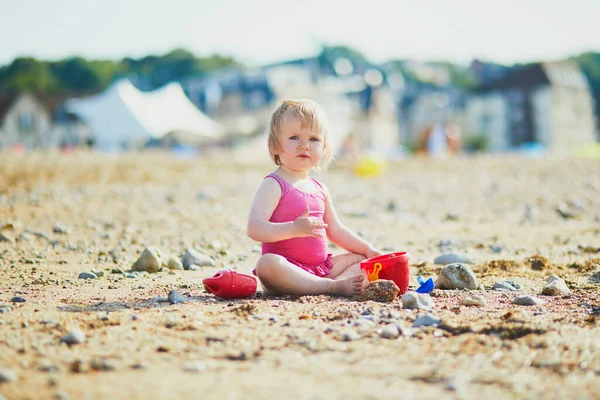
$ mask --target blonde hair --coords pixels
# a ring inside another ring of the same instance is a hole
[[[276,165],[281,165],[281,161],[276,152],[280,151],[279,135],[284,119],[289,116],[295,117],[299,119],[302,127],[311,127],[311,129],[316,129],[323,135],[324,145],[324,150],[321,159],[318,164],[313,168],[317,171],[326,170],[333,158],[332,147],[329,138],[329,128],[326,114],[323,108],[313,100],[303,99],[297,100],[283,100],[274,111],[270,119],[268,126],[268,146],[270,155]]]

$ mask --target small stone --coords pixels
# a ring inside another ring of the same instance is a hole
[[[519,305],[530,306],[543,305],[544,301],[540,299],[530,295],[526,295],[522,296],[518,296],[513,300],[513,304]]]
[[[433,309],[434,303],[430,295],[414,292],[407,292],[402,296],[402,300],[403,308],[408,309],[419,309],[428,310]]]
[[[484,297],[480,295],[472,295],[474,296],[470,296],[463,299],[462,304],[468,306],[477,306],[484,307],[487,305],[486,301]]]
[[[188,248],[185,253],[181,260],[183,265],[184,269],[188,270],[190,265],[196,265],[201,267],[204,266],[215,266],[215,262],[210,256],[202,254],[202,253],[192,248]]]
[[[7,313],[11,311],[13,309],[10,306],[2,305],[0,307],[0,314],[5,313]]]
[[[95,276],[99,278],[104,276],[104,271],[95,269],[93,269],[91,270],[92,274],[97,275]]]
[[[201,271],[201,267],[197,265],[190,265],[188,268],[188,270],[193,271]]]
[[[600,271],[596,271],[595,273],[590,276],[587,280],[587,283],[591,285],[596,285],[600,284]]]
[[[53,227],[53,231],[54,233],[63,234],[68,234],[68,230],[65,228],[57,224]]]
[[[14,239],[13,239],[9,236],[3,233],[0,233],[0,242],[7,242],[13,244],[15,243]]]
[[[16,381],[18,378],[16,372],[10,369],[0,369],[0,383],[11,382]]]
[[[170,255],[166,258],[166,262],[164,266],[170,270],[184,270],[183,264],[181,262],[177,257]]]
[[[463,263],[468,264],[472,263],[471,258],[466,255],[462,254],[457,254],[450,253],[444,254],[439,256],[434,259],[434,264],[439,265],[446,265],[456,263]]]
[[[555,296],[562,295],[566,295],[570,294],[570,290],[567,286],[564,280],[554,275],[552,275],[548,278],[547,285],[543,288],[542,293],[544,295]]]
[[[502,252],[504,250],[502,246],[500,245],[493,245],[489,248],[491,248],[492,252],[497,254]]]
[[[76,373],[86,373],[89,369],[85,362],[81,359],[77,359],[73,361],[72,361],[69,368],[71,372]]]
[[[340,333],[340,339],[343,341],[351,341],[358,340],[362,337],[356,331],[352,330],[348,330]]]
[[[146,247],[143,251],[139,259],[131,266],[134,271],[146,271],[152,273],[158,272],[162,266],[162,261],[160,256],[160,252],[157,248],[153,247]]]
[[[399,290],[398,286],[393,281],[389,280],[378,280],[373,282],[372,282],[365,288],[361,294],[361,301],[368,301],[389,302],[393,301],[397,297]]]
[[[110,360],[106,358],[93,358],[90,364],[91,369],[97,371],[111,371],[116,369],[114,363]]]
[[[188,300],[176,290],[172,290],[169,294],[168,297],[168,301],[172,304],[184,303]]]
[[[386,325],[380,330],[379,335],[381,338],[388,339],[395,339],[399,337],[400,335],[400,331],[396,325]]]
[[[192,361],[186,362],[183,366],[183,371],[190,372],[199,372],[207,370],[207,366],[205,362],[201,361],[197,360],[199,361]]]
[[[428,314],[427,314],[419,316],[415,321],[414,320],[413,327],[419,327],[436,326],[440,324],[442,320],[438,317]]]
[[[52,372],[56,372],[60,369],[48,359],[41,359],[39,363],[39,370],[43,372],[54,373]]]
[[[78,279],[84,279],[82,280],[92,279],[96,279],[97,277],[94,273],[90,272],[81,272],[78,277]]]
[[[478,281],[469,265],[461,263],[453,263],[455,264],[450,264],[444,267],[441,271],[436,282],[435,287],[439,289],[477,289],[478,285]]]
[[[219,252],[225,249],[225,246],[218,240],[214,240],[209,244],[209,248],[217,251],[218,252]]]
[[[69,346],[82,343],[85,341],[85,333],[80,329],[74,329],[61,339],[60,341],[65,343],[69,345]]]
[[[514,282],[505,280],[503,281],[499,281],[494,283],[493,288],[493,290],[498,290],[515,291],[521,289],[521,286]]]
[[[16,303],[23,303],[27,302],[27,299],[23,297],[15,296],[11,298],[11,302]]]

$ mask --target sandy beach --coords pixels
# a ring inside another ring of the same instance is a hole
[[[411,255],[411,290],[417,287],[417,276],[436,278],[444,266],[434,264],[434,258],[447,254],[466,256],[480,286],[473,290],[434,290],[432,310],[404,309],[401,299],[385,303],[330,296],[268,297],[260,292],[250,299],[222,300],[204,291],[201,280],[225,268],[249,273],[260,254],[260,246],[246,236],[246,219],[255,188],[274,166],[267,162],[229,162],[227,153],[184,160],[160,153],[128,154],[116,156],[83,153],[67,155],[33,153],[0,157],[0,399],[169,399],[192,398],[239,399],[585,399],[600,398],[600,172],[599,160],[490,155],[439,159],[411,158],[390,163],[381,177],[359,178],[341,163],[317,177],[328,185],[343,223],[385,251],[408,251]],[[132,265],[148,245],[180,259],[190,247],[212,258],[215,265],[189,270],[131,273]],[[553,296],[541,294],[551,274],[563,279],[570,293]],[[512,304],[516,297],[530,294],[544,303],[531,306]],[[482,295],[485,306],[463,306],[464,298]],[[506,280],[515,283],[519,290],[494,290],[494,284]],[[187,301],[172,305],[166,297],[176,289]],[[412,326],[424,314],[439,320],[428,326]],[[96,279],[79,279],[80,273],[96,271]],[[333,255],[344,250],[331,246]]]

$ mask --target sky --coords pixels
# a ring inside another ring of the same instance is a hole
[[[375,63],[395,59],[444,60],[465,64],[475,58],[509,64],[519,62],[557,59],[587,51],[600,51],[600,0],[397,0],[393,1],[373,0],[350,1],[326,0],[97,0],[0,0],[0,65],[8,64],[17,56],[30,56],[45,60],[55,60],[73,56],[81,56],[91,59],[114,59],[162,54],[181,46],[202,58],[217,53],[234,57],[251,66],[317,54],[321,45],[346,45],[357,49]]]

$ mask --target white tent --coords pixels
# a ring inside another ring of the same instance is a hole
[[[116,82],[100,94],[85,98],[68,100],[65,106],[67,110],[80,116],[92,129],[97,147],[106,150],[114,150],[142,145],[151,139],[160,139],[170,133],[182,133],[196,143],[206,142],[222,138],[226,132],[225,128],[201,112],[187,97],[178,83],[172,83],[151,92],[143,92],[134,87],[129,80],[124,79]]]

